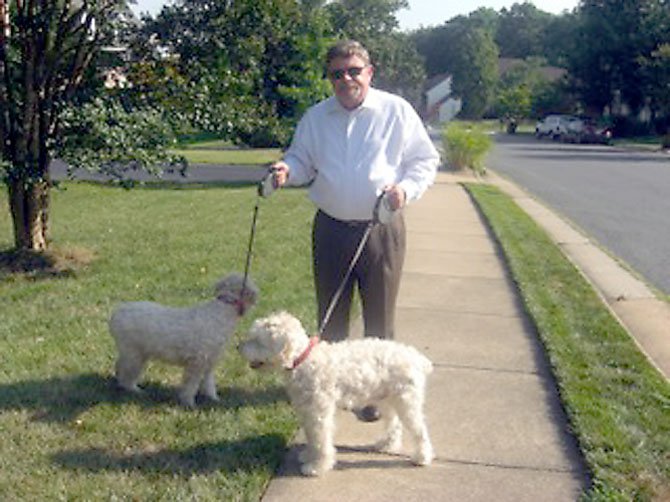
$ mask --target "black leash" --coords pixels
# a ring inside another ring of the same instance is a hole
[[[256,201],[253,213],[252,222],[248,246],[243,282],[242,288],[240,294],[240,298],[243,298],[247,286],[251,260],[253,244],[255,237],[259,207],[261,198],[267,198],[274,191],[273,174],[270,169],[258,184]]]

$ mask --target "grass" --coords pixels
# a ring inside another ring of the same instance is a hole
[[[259,500],[297,426],[277,375],[251,372],[232,349],[218,367],[217,378],[222,403],[201,405],[194,411],[179,408],[173,396],[180,372],[159,364],[150,365],[144,377],[145,395],[131,396],[113,390],[111,375],[115,351],[105,325],[112,307],[119,301],[145,299],[181,306],[208,299],[213,282],[228,271],[244,269],[256,187],[147,187],[128,190],[82,183],[63,183],[64,190],[53,191],[53,234],[59,249],[71,249],[89,265],[70,273],[38,276],[0,269],[0,495],[3,500],[114,500]],[[538,227],[507,197],[487,185],[468,185],[506,253],[513,274],[548,353],[572,427],[591,470],[593,486],[585,498],[594,501],[662,500],[670,495],[670,390],[580,275]],[[316,328],[309,246],[312,207],[302,190],[287,190],[261,202],[251,272],[262,291],[260,301],[237,331],[243,333],[251,319],[281,308],[297,313],[311,331]],[[8,213],[0,211],[0,251],[13,243]],[[7,208],[6,193],[1,192],[0,205]]]
[[[146,299],[181,306],[210,299],[213,282],[225,273],[244,269],[256,187],[140,188],[132,190],[66,182],[64,190],[53,191],[53,235],[57,245],[89,250],[90,264],[76,273],[37,276],[0,271],[0,456],[0,499],[5,500],[186,500],[258,500],[297,426],[277,375],[252,373],[233,349],[218,367],[217,380],[222,403],[202,404],[195,412],[180,408],[173,396],[180,371],[156,363],[144,375],[145,395],[137,397],[115,392],[111,379],[115,350],[105,324],[113,305],[120,301]],[[280,308],[296,312],[311,329],[315,328],[309,240],[312,206],[302,191],[288,190],[261,202],[251,272],[264,294],[237,331],[244,332],[251,319]],[[8,212],[0,211],[0,251],[13,243]],[[5,192],[0,194],[0,207],[8,207]]]
[[[173,153],[184,156],[190,163],[221,164],[224,165],[258,165],[267,164],[278,160],[281,156],[281,150],[276,148],[258,149],[231,148],[228,144],[219,140],[213,140],[190,145],[183,145],[182,148],[173,150]]]
[[[467,187],[489,222],[504,252],[529,314],[533,319],[546,350],[559,386],[560,395],[581,448],[591,472],[593,486],[584,498],[596,501],[668,500],[670,496],[670,385],[649,363],[590,286],[541,229],[509,198],[491,186],[471,184]]]

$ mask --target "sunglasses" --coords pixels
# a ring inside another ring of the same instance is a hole
[[[351,68],[333,70],[328,72],[329,78],[333,80],[339,80],[343,79],[346,74],[351,78],[355,78],[361,75],[361,74],[366,67],[349,67]]]

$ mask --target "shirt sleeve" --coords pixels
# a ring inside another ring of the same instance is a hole
[[[403,151],[402,170],[403,174],[398,184],[405,192],[408,203],[420,198],[426,190],[434,181],[440,161],[440,157],[420,118],[412,108],[408,115],[405,144]]]
[[[289,173],[287,185],[296,186],[301,186],[310,183],[316,175],[316,170],[314,160],[314,135],[310,123],[310,116],[308,112],[302,118],[298,124],[292,141],[282,160],[289,165]]]

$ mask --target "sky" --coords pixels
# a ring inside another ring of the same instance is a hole
[[[422,27],[437,26],[458,15],[466,15],[482,7],[487,7],[499,11],[503,8],[508,8],[515,3],[522,3],[522,0],[409,0],[410,9],[401,9],[397,14],[400,25],[400,29],[404,31],[416,29]],[[577,6],[579,0],[533,0],[534,4],[543,11],[555,14],[559,14],[565,10],[571,10]],[[136,13],[147,12],[152,15],[156,15],[168,0],[137,0],[136,5],[131,6]]]

